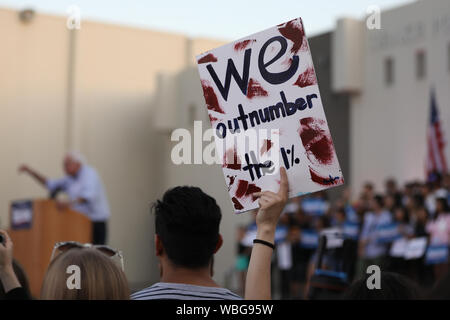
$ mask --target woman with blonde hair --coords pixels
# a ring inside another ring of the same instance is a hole
[[[121,252],[104,245],[94,245],[75,242],[63,242],[55,244],[51,260],[44,279],[41,292],[41,299],[48,300],[128,300],[130,296],[129,286],[123,268],[123,258]],[[5,292],[5,300],[30,300],[29,296],[18,280],[13,268],[13,243],[10,237],[4,230],[0,230],[0,283],[3,287]]]
[[[51,263],[47,270],[41,291],[41,299],[47,300],[129,300],[130,292],[127,280],[125,274],[120,266],[112,259],[117,255],[121,256],[120,252],[115,251],[107,246],[94,246],[86,245],[74,242],[56,244]],[[76,281],[79,275],[79,282]],[[59,250],[59,254],[55,255]]]

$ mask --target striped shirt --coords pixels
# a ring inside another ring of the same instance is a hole
[[[177,300],[242,300],[241,297],[224,288],[192,285],[177,283],[159,282],[151,286],[135,293],[131,295],[131,300],[158,300],[162,299]]]

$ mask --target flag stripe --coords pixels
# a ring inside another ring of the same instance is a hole
[[[427,145],[426,169],[427,177],[431,173],[435,171],[441,173],[447,172],[447,164],[445,154],[445,143],[443,139],[443,134],[440,123],[439,114],[436,103],[434,91],[431,94],[431,102],[430,111],[429,126],[427,132]]]

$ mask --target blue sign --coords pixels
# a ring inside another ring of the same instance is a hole
[[[448,261],[449,250],[447,245],[442,245],[430,244],[426,252],[425,259],[426,264],[428,265],[444,263]]]
[[[399,232],[397,223],[389,223],[381,225],[380,225],[376,227],[377,241],[379,243],[389,243],[401,238],[401,234]]]
[[[353,239],[354,240],[358,239],[360,228],[360,227],[359,223],[352,222],[350,221],[346,221],[343,226],[343,234],[345,238]]]
[[[309,229],[305,229],[301,231],[300,244],[301,247],[310,249],[314,249],[318,247],[319,240],[319,236],[317,232],[313,230]]]
[[[11,229],[15,230],[22,229],[27,229],[31,228],[33,217],[33,208],[32,201],[28,200],[23,201],[16,201],[11,204]]]
[[[288,228],[286,226],[282,225],[276,227],[275,236],[275,244],[281,243],[282,242],[286,240],[288,232]]]

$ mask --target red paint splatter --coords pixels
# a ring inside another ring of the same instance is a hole
[[[271,140],[267,139],[265,139],[263,144],[260,150],[260,155],[262,155],[267,152],[269,151],[272,146],[272,144]]]
[[[234,197],[232,197],[232,201],[234,205],[234,208],[237,210],[242,210],[244,208],[240,202]]]
[[[317,81],[314,70],[311,66],[304,71],[304,72],[299,75],[295,83],[293,84],[303,88],[312,85],[317,84]]]
[[[246,198],[251,196],[252,200],[253,201],[257,200],[257,197],[253,195],[254,193],[262,191],[261,190],[261,188],[245,180],[239,180],[238,182],[238,186],[235,192],[235,197],[238,198]]]
[[[311,178],[312,181],[319,184],[324,186],[337,185],[344,183],[343,177],[338,178],[336,179],[332,179],[332,177],[324,177],[319,174],[314,170],[310,167],[308,165]]]
[[[260,83],[255,80],[251,78],[250,79],[248,84],[247,93],[247,98],[251,99],[256,96],[268,96],[268,92],[260,85]]]
[[[293,60],[292,58],[288,58],[286,59],[281,63],[284,65],[291,66],[291,65],[293,61]]]
[[[221,113],[225,113],[220,106],[216,95],[213,88],[209,85],[207,81],[203,80],[201,82],[204,96],[206,104],[208,109],[211,110]]]
[[[321,164],[331,164],[333,160],[334,156],[334,148],[331,137],[330,133],[327,129],[327,125],[325,121],[321,119],[311,117],[307,117],[300,120],[301,128],[300,126],[299,132],[303,145],[307,153],[307,156],[310,161],[315,162],[314,159],[315,159]],[[311,156],[315,156],[312,160]]]
[[[238,42],[234,45],[234,49],[235,51],[239,51],[243,50],[250,44],[257,41],[255,40],[257,39],[248,39],[250,40],[246,40]]]
[[[198,64],[201,64],[211,62],[216,62],[218,61],[216,57],[211,53],[209,53],[198,60]]]
[[[258,198],[253,195],[253,194],[261,191],[261,188],[257,186],[254,184],[249,184],[247,190],[245,194],[247,196],[252,196],[252,201],[254,201]]]
[[[219,119],[209,114],[209,118],[211,123],[212,123],[218,120]]]
[[[309,171],[311,176],[311,180],[321,185],[329,185],[324,182],[325,180],[326,182],[326,178],[321,176],[312,169],[309,166]]]
[[[252,184],[245,180],[239,180],[237,189],[235,192],[235,196],[238,198],[247,197],[252,196],[252,200],[255,201],[257,197],[253,196],[253,193],[260,192],[261,190],[262,189],[254,184]]]
[[[229,178],[228,191],[230,191],[231,187],[234,183],[235,181],[235,177],[237,176],[227,175],[228,180]]]
[[[240,170],[241,168],[241,163],[240,158],[237,153],[236,147],[227,150],[223,158],[223,163],[222,167],[225,167],[234,170]]]
[[[304,36],[305,36],[304,32],[303,25],[300,19],[296,19],[290,21],[283,25],[279,26],[278,30],[284,37],[292,41],[293,43],[293,47],[291,48],[291,52],[295,54],[296,53],[300,50],[303,44]]]
[[[240,198],[244,196],[245,195],[249,185],[248,181],[244,180],[239,180],[238,185],[238,187],[235,193],[235,196],[238,198]]]

